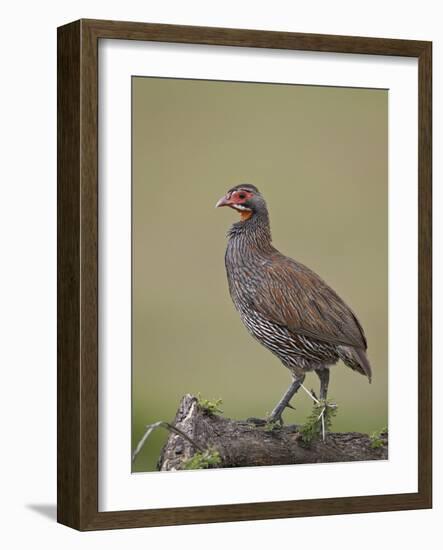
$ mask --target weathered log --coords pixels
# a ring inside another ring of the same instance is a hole
[[[388,433],[381,433],[377,447],[368,435],[356,432],[338,433],[327,433],[324,442],[321,437],[307,445],[303,441],[298,427],[290,425],[276,428],[270,431],[263,426],[254,425],[251,421],[241,421],[229,419],[216,414],[210,414],[199,406],[197,398],[189,394],[182,397],[173,425],[185,434],[201,448],[218,451],[221,461],[218,467],[238,467],[337,462],[376,460],[386,460],[388,456]],[[163,471],[180,470],[193,457],[197,450],[193,444],[176,433],[171,433],[161,453],[157,467]]]

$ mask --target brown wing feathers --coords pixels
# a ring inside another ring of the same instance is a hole
[[[367,345],[364,333],[360,324],[351,310],[341,299],[320,277],[303,265],[279,254],[273,257],[271,261],[264,265],[263,276],[256,294],[256,306],[259,312],[280,325],[285,326],[295,333],[304,335],[323,341],[366,349]]]

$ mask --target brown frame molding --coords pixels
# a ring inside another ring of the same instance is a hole
[[[432,211],[432,42],[325,35],[91,20],[80,20],[58,28],[58,371],[58,522],[80,530],[123,528],[248,520],[430,508],[432,501]],[[110,512],[98,512],[98,222],[98,124],[98,41],[103,38],[297,50],[416,57],[419,64],[419,339],[419,484],[418,493],[324,499]]]

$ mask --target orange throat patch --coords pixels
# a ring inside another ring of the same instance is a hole
[[[252,211],[248,210],[243,210],[245,211],[240,211],[240,217],[241,221],[245,221],[251,218],[252,216]]]

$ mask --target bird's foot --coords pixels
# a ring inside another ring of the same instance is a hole
[[[247,418],[246,421],[257,426],[264,426],[265,430],[272,431],[283,426],[283,412],[286,408],[296,410],[286,399],[282,399],[274,408],[272,412],[265,417],[267,418],[254,418],[256,417]]]
[[[295,409],[288,401],[282,399],[276,406],[271,413],[267,418],[267,423],[273,425],[278,425],[283,426],[284,422],[283,421],[283,413],[286,408]]]
[[[245,420],[249,423],[252,424],[256,427],[264,428],[264,430],[270,432],[280,428],[283,426],[283,422],[281,418],[277,419],[270,416],[266,418],[258,418],[252,417]]]
[[[246,422],[253,424],[257,426],[262,426],[266,425],[268,421],[267,420],[266,418],[261,418],[251,417],[246,419]]]
[[[284,423],[281,414],[279,417],[270,415],[265,418],[261,418],[251,417],[246,419],[246,423],[252,424],[257,427],[262,427],[266,431],[271,432],[279,429],[283,427]],[[299,425],[294,424],[286,427],[287,430],[295,432],[299,431],[300,427]]]
[[[277,411],[276,413],[275,409],[267,418],[267,424],[274,425],[279,425],[283,426],[284,423],[282,415],[283,411]]]
[[[263,427],[267,431],[272,431],[279,428],[283,426],[283,418],[270,415],[265,418],[261,418],[251,417],[246,419],[246,423],[252,424],[257,427]]]

